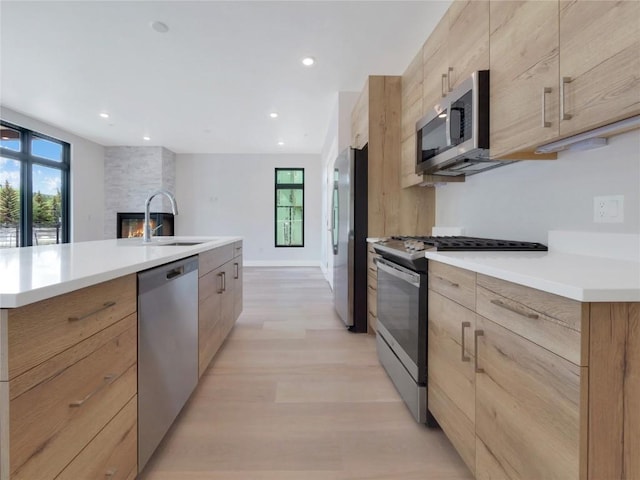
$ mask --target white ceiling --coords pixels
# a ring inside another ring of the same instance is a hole
[[[177,153],[320,153],[339,91],[361,91],[367,75],[401,75],[448,7],[451,1],[67,1],[0,1],[0,104],[104,145],[162,145]],[[171,30],[161,35],[150,28],[151,21],[164,21]],[[318,61],[311,69],[301,65],[301,59],[309,54]],[[98,117],[103,110],[111,115],[108,120]],[[275,121],[268,116],[273,110],[280,114]],[[146,143],[142,138],[145,134],[152,138]]]

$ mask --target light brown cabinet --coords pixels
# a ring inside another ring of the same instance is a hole
[[[199,377],[201,376],[209,365],[231,330],[242,310],[242,242],[222,246],[200,255],[199,282],[198,344]]]
[[[440,103],[441,99],[474,71],[489,68],[489,1],[455,1],[450,7],[402,76],[402,119],[400,180],[402,188],[437,182],[463,181],[465,177],[455,178],[415,174],[417,149],[416,140],[416,122]]]
[[[567,136],[635,115],[640,114],[640,2],[633,0],[612,2],[561,0],[559,8],[560,82],[564,84],[564,95],[561,94],[560,136]]]
[[[6,342],[1,350],[0,415],[0,479],[13,479],[55,478],[68,469],[75,472],[81,462],[86,463],[86,451],[97,438],[117,438],[123,441],[101,441],[100,454],[105,461],[100,467],[100,475],[105,475],[111,469],[137,473],[137,462],[134,436],[137,426],[136,412],[123,423],[115,419],[121,411],[137,397],[137,342],[136,275],[128,276],[0,313],[0,337]],[[133,454],[119,455],[118,450],[124,443],[133,445]]]
[[[640,476],[640,459],[635,453],[640,442],[640,418],[629,406],[640,400],[640,303],[582,303],[488,276],[431,261],[429,285],[428,407],[477,479],[505,478],[514,479],[626,479]]]
[[[557,1],[508,1],[502,2],[492,1],[490,15],[490,148],[492,157],[498,158],[517,151],[532,150],[535,146],[558,137],[559,128],[559,94],[558,90],[559,68],[558,46],[559,42]]]
[[[377,268],[376,259],[381,256],[375,252],[372,244],[368,244],[367,282],[367,319],[368,333],[373,333],[374,335],[377,331]]]
[[[529,1],[491,2],[490,22],[491,120],[491,155],[495,158],[532,151],[539,145],[639,114],[640,110],[640,83],[638,79],[640,62],[640,3],[632,0],[615,2],[579,1]],[[532,152],[528,158],[537,158]]]

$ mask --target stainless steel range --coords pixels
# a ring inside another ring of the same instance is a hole
[[[453,236],[449,237],[394,237],[374,244],[375,251],[383,257],[377,261],[378,270],[377,299],[378,324],[377,347],[379,359],[416,420],[421,423],[435,424],[427,410],[426,386],[427,378],[427,315],[428,261],[424,256],[425,250],[450,251],[547,251],[547,246],[538,243]]]

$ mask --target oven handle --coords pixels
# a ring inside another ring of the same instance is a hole
[[[420,286],[420,275],[416,273],[409,270],[403,268],[381,258],[378,258],[377,261],[378,270],[381,270],[393,276],[403,280],[412,285],[419,288]]]

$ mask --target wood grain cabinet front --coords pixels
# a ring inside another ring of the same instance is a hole
[[[137,396],[134,396],[123,408],[61,473],[55,480],[103,479],[108,480],[134,480],[137,476]]]
[[[125,405],[137,394],[137,319],[135,313],[64,351],[9,382],[10,454],[10,479],[15,480],[54,479]]]
[[[242,284],[242,241],[223,247],[223,252],[210,251],[199,256],[205,258],[205,268],[206,272],[201,272],[198,288],[199,305],[198,316],[198,347],[199,377],[203,374],[233,327],[242,310],[243,293]],[[219,263],[221,264],[211,270],[211,268]]]
[[[498,158],[520,153],[529,155],[518,158],[537,158],[532,152],[539,145],[640,114],[640,84],[638,77],[640,66],[640,2],[629,0],[613,2],[581,1],[492,1],[490,16],[491,126],[490,148],[492,157]]]
[[[136,275],[129,275],[14,309],[8,310],[8,357],[9,379],[14,378],[46,360],[80,342],[137,310]]]
[[[542,479],[591,480],[640,478],[640,457],[636,454],[640,439],[640,418],[630,406],[640,403],[640,303],[583,303],[489,276],[429,261],[428,407],[476,478],[521,480]]]
[[[367,284],[367,321],[368,333],[376,334],[377,330],[377,268],[376,259],[380,257],[375,251],[372,244],[368,244]]]

